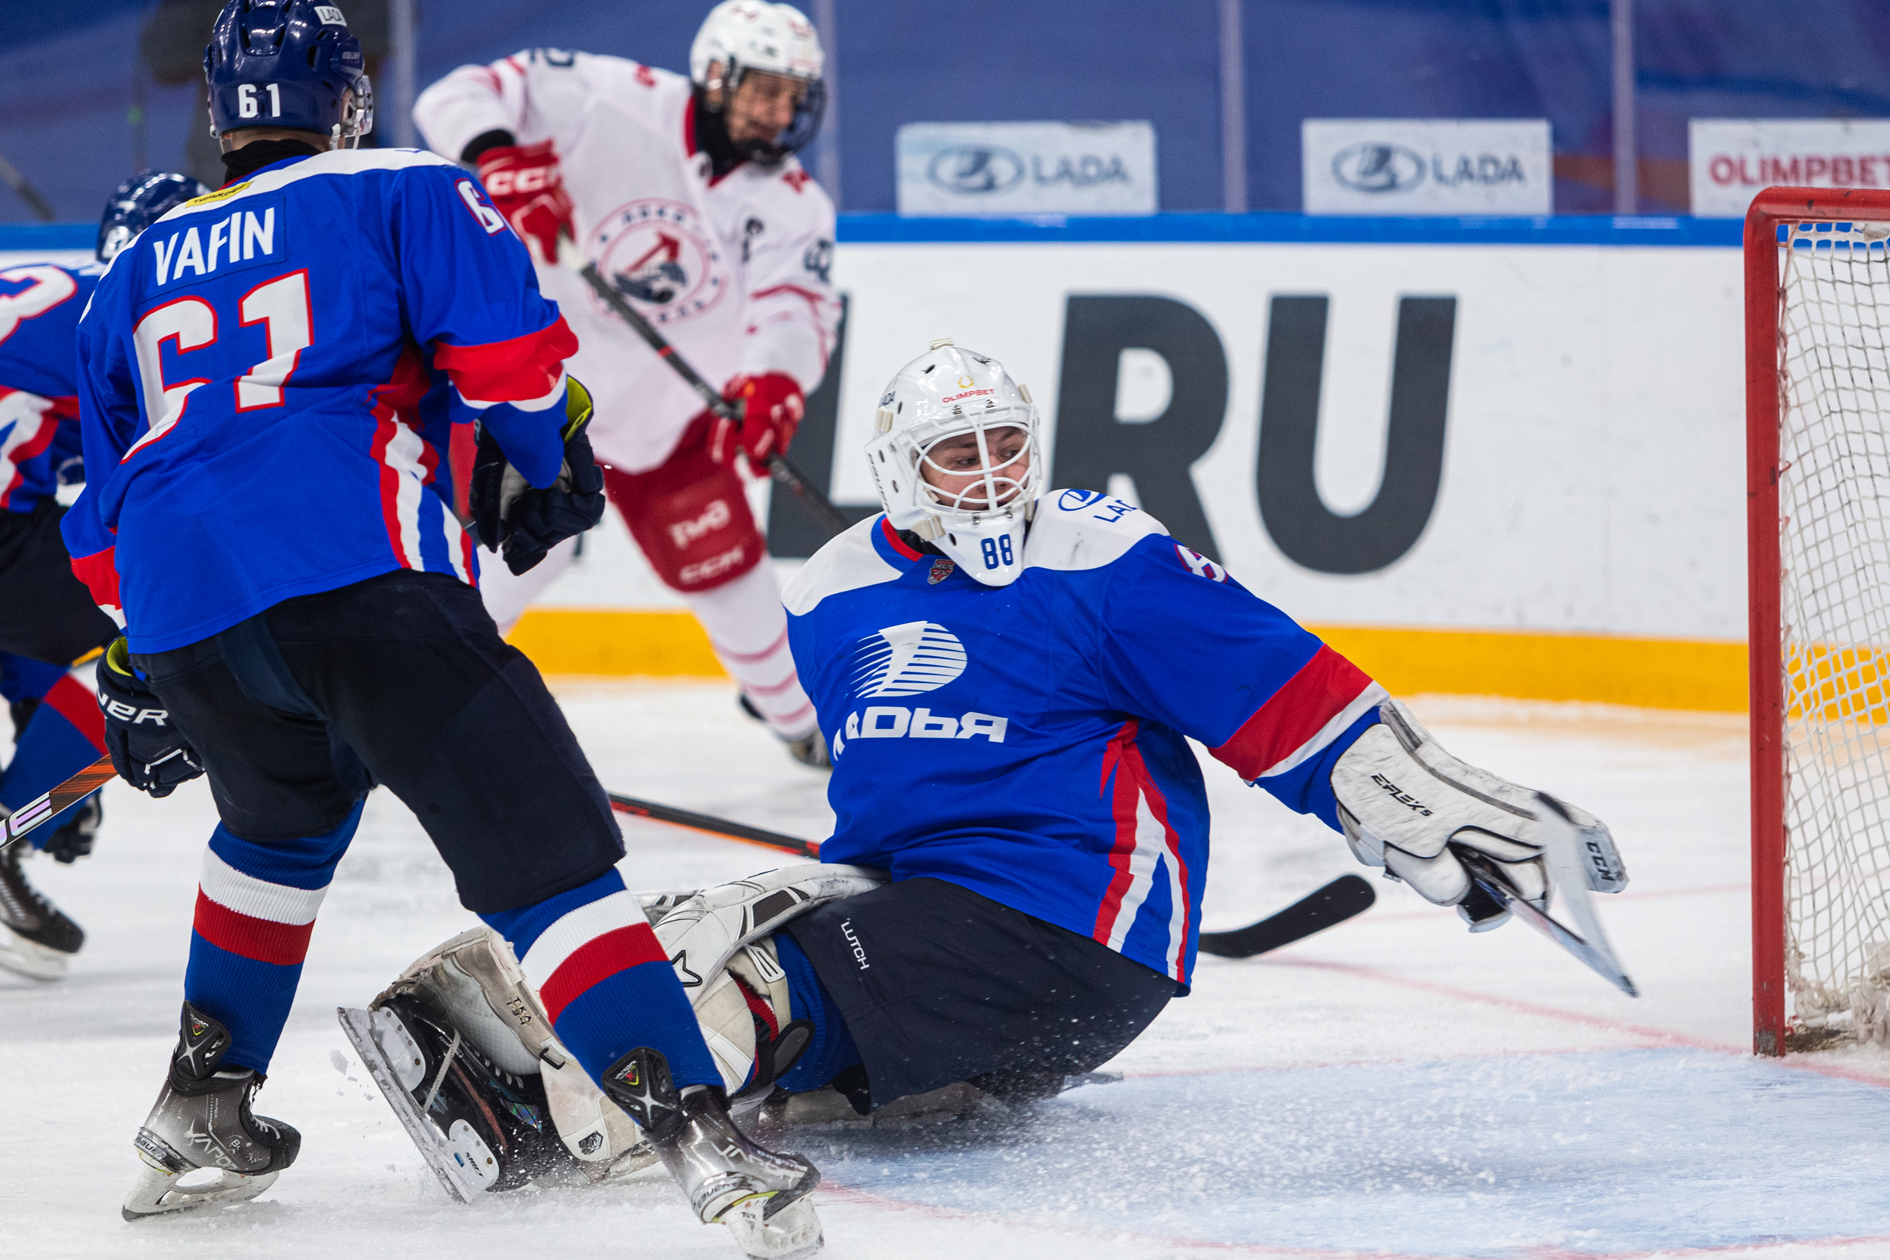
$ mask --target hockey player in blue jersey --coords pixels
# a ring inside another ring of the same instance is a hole
[[[77,571],[124,626],[97,671],[109,746],[121,776],[156,796],[203,772],[221,817],[203,861],[177,1050],[135,1147],[147,1168],[123,1206],[128,1218],[253,1197],[294,1162],[300,1135],[250,1110],[288,1014],[318,909],[375,781],[410,805],[454,874],[462,902],[504,936],[536,986],[564,1053],[641,1126],[705,1222],[729,1217],[740,1239],[764,1255],[819,1236],[801,1201],[819,1177],[806,1161],[758,1149],[727,1122],[717,1074],[680,986],[615,866],[624,851],[607,799],[535,668],[499,637],[476,592],[473,550],[434,479],[453,402],[479,414],[483,431],[474,491],[481,528],[517,569],[598,519],[605,501],[585,434],[589,397],[562,369],[576,341],[537,286],[526,250],[466,171],[427,152],[354,148],[372,120],[360,49],[337,8],[301,0],[229,0],[205,57],[210,99],[230,182],[156,222],[105,272],[79,330],[87,487],[63,525]],[[474,1107],[461,1083],[490,1068],[442,1035],[423,1001],[399,1005],[375,1036],[399,1038],[398,1070],[426,1057],[430,1078],[411,1092],[406,1119],[456,1134],[454,1108]],[[472,1165],[483,1148],[476,1137],[445,1153]]]
[[[1466,863],[1486,864],[1539,907],[1550,893],[1532,792],[1454,758],[1363,672],[1131,504],[1090,489],[1043,490],[1036,406],[996,360],[942,341],[899,372],[881,395],[867,453],[885,510],[823,546],[784,590],[795,656],[832,750],[835,827],[817,866],[791,867],[692,894],[647,896],[657,936],[687,987],[727,1090],[740,1106],[830,1087],[863,1113],[963,1082],[1006,1101],[1046,1096],[1122,1051],[1192,979],[1209,858],[1209,811],[1192,737],[1244,779],[1342,833],[1353,853],[1483,930],[1499,925],[1507,911],[1472,883]],[[507,1013],[530,1002],[524,981],[466,984],[466,976],[499,976],[476,933],[446,943],[401,978],[439,992],[468,1037],[505,1054]],[[1627,879],[1605,825],[1570,807],[1592,855],[1590,887],[1617,892]],[[553,1100],[553,1117],[567,1140],[594,1132],[599,1107]]]
[[[97,759],[104,751],[102,721],[90,690],[67,672],[71,665],[116,637],[117,631],[73,574],[59,529],[64,510],[54,498],[59,486],[80,473],[76,329],[103,267],[142,227],[190,197],[209,191],[185,176],[146,171],[115,189],[103,212],[94,265],[31,263],[0,270],[0,595],[0,690],[14,715],[16,746],[0,779],[0,812],[16,810]],[[103,812],[96,792],[0,854],[0,967],[39,979],[61,978],[84,939],[84,931],[30,883],[19,863],[34,848],[67,863],[89,852]]]

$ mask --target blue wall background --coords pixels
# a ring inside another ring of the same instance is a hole
[[[1157,131],[1164,211],[1220,209],[1219,0],[1086,0],[1082,5],[1021,0],[836,0],[841,207],[862,212],[894,209],[894,131],[903,122],[1026,119],[1151,119]],[[1557,156],[1556,210],[1565,213],[1611,209],[1610,43],[1606,0],[1243,0],[1249,199],[1254,210],[1299,208],[1299,120],[1314,117],[1548,117]],[[1883,0],[1636,0],[1638,114],[1644,210],[1683,211],[1688,117],[1890,117],[1890,6]],[[138,34],[151,0],[0,0],[0,150],[67,220],[90,220],[137,161]],[[422,0],[417,76],[422,87],[453,67],[541,44],[619,54],[680,71],[708,0]],[[179,167],[195,89],[146,83],[142,87],[146,164]],[[31,210],[0,185],[0,222],[30,222]]]

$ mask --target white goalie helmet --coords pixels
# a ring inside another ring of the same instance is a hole
[[[900,370],[886,387],[876,412],[876,432],[865,451],[889,523],[929,540],[981,584],[997,587],[1013,583],[1023,572],[1025,538],[1042,479],[1037,410],[1026,388],[1014,381],[999,361],[943,339]]]

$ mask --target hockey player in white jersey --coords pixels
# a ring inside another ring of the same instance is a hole
[[[793,156],[819,129],[823,54],[812,24],[789,4],[728,0],[713,9],[692,46],[690,78],[618,57],[540,49],[452,72],[420,95],[415,120],[433,150],[475,167],[494,202],[533,249],[543,292],[559,302],[581,343],[571,369],[592,385],[598,406],[592,439],[613,502],[659,577],[688,601],[748,704],[804,763],[828,763],[814,710],[795,673],[777,584],[737,466],[785,452],[833,348],[840,308],[829,278],[835,221],[832,203]],[[570,271],[557,265],[559,236],[566,236],[701,375],[747,403],[740,432],[703,409],[699,398]],[[569,562],[569,543],[522,580],[490,563],[483,586],[488,607],[504,629]]]

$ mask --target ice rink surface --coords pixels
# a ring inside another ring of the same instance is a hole
[[[821,1165],[828,1256],[1024,1260],[1201,1255],[1487,1257],[1518,1260],[1695,1255],[1890,1256],[1890,1056],[1869,1048],[1765,1063],[1748,1056],[1748,934],[1744,718],[1425,697],[1413,706],[1456,755],[1590,808],[1613,826],[1633,883],[1600,911],[1644,998],[1631,1001],[1518,924],[1473,938],[1455,918],[1382,881],[1376,907],[1328,933],[1258,960],[1201,959],[1194,988],[1113,1064],[1125,1081],[1079,1089],[1023,1114],[933,1126],[801,1131],[794,1142]],[[726,1231],[696,1226],[660,1169],[613,1187],[528,1189],[465,1208],[447,1202],[340,1035],[333,1008],[364,1004],[414,956],[473,922],[410,813],[380,792],[323,908],[292,1020],[257,1108],[302,1129],[302,1158],[261,1200],[216,1214],[123,1224],[117,1208],[138,1167],[129,1140],[157,1092],[175,1030],[200,855],[215,815],[199,782],[159,803],[113,785],[97,856],[70,869],[37,859],[26,869],[91,934],[67,981],[47,986],[0,976],[0,1069],[8,1085],[0,1133],[0,1257],[628,1256],[734,1258]],[[609,788],[816,838],[829,826],[823,776],[791,764],[763,730],[737,713],[730,686],[567,682],[559,695]],[[1354,866],[1341,840],[1206,762],[1216,827],[1204,914],[1211,929],[1250,923]],[[635,888],[697,887],[779,864],[764,851],[661,825],[626,820],[626,877]]]

